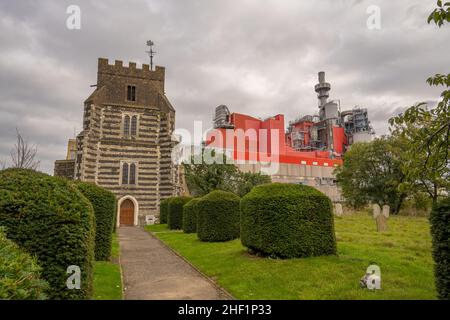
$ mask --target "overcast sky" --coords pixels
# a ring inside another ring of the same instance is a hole
[[[425,80],[430,75],[449,72],[450,32],[448,27],[438,28],[425,22],[434,7],[435,0],[385,0],[381,1],[345,0],[312,1],[300,0],[198,0],[98,1],[21,1],[0,0],[0,160],[9,161],[9,153],[14,143],[16,126],[30,142],[37,145],[42,171],[53,173],[53,160],[65,158],[67,140],[81,129],[83,101],[92,93],[91,84],[95,84],[98,57],[148,64],[145,43],[150,38],[156,43],[156,64],[166,66],[166,93],[176,110],[176,128],[193,129],[193,120],[203,120],[205,127],[211,125],[213,110],[217,105],[226,104],[230,110],[263,118],[280,113],[285,114],[287,120],[317,112],[317,98],[313,88],[317,81],[317,72],[323,70],[332,86],[330,99],[339,99],[343,109],[358,105],[366,107],[377,134],[387,133],[387,121],[390,116],[419,101],[437,101],[440,90],[426,85]],[[68,5],[78,5],[81,10],[81,30],[69,30],[66,26]],[[368,30],[367,25],[367,7],[377,5],[381,10],[381,30]]]

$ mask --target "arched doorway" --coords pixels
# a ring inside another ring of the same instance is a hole
[[[134,217],[135,207],[133,201],[129,199],[126,199],[121,202],[120,207],[120,226],[134,226]]]

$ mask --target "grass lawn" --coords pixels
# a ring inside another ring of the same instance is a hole
[[[113,233],[112,240],[111,258],[113,261],[119,258],[120,254],[120,250],[119,243],[117,238],[117,234],[115,233]]]
[[[122,290],[121,273],[120,266],[116,260],[117,260],[120,254],[119,246],[116,234],[113,234],[112,247],[111,260],[114,262],[104,261],[96,261],[94,264],[94,274],[93,285],[94,289],[93,298],[95,300],[122,300]]]
[[[287,260],[268,259],[249,255],[239,240],[222,243],[203,243],[198,240],[196,234],[187,234],[169,231],[165,225],[150,225],[146,228],[167,244],[238,299],[436,299],[431,252],[431,239],[428,220],[424,218],[402,217],[390,217],[388,221],[389,232],[377,234],[375,221],[367,215],[358,214],[353,216],[335,217],[336,236],[338,243],[338,256],[319,257]],[[359,281],[370,264],[377,264],[381,269],[381,290],[368,290],[359,288]]]

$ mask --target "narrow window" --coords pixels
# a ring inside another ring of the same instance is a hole
[[[137,116],[135,115],[136,116],[132,116],[131,121],[131,136],[136,136],[137,134]]]
[[[129,170],[128,172],[129,166],[128,168],[128,163],[123,163],[122,168],[122,184],[128,184]]]
[[[129,180],[129,184],[131,185],[135,185],[136,183],[136,166],[133,162],[131,165],[130,163],[130,169]]]
[[[124,120],[123,132],[125,136],[129,136],[130,134],[130,117],[127,115],[125,115]]]
[[[136,88],[137,87],[133,86],[131,88],[131,101],[136,101]]]
[[[128,85],[127,88],[127,100],[130,101],[136,101],[136,87],[131,85]]]
[[[130,101],[131,101],[131,95],[132,91],[131,93],[132,90],[130,85],[128,85],[127,88],[127,100]]]

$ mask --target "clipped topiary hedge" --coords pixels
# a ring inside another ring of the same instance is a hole
[[[241,238],[242,244],[257,253],[274,257],[286,258],[302,257],[337,254],[332,211],[332,205],[330,199],[318,190],[308,186],[291,184],[275,183],[257,186],[241,200]]]
[[[239,237],[239,208],[240,198],[236,195],[230,192],[216,190],[204,196],[194,205],[197,210],[197,232],[199,240],[207,242],[215,242],[228,241]]]
[[[168,213],[167,220],[168,228],[173,230],[176,229],[182,229],[183,206],[191,200],[193,199],[190,197],[181,196],[181,197],[171,197],[168,203]]]
[[[450,197],[449,197],[437,202],[433,207],[430,217],[432,239],[433,257],[435,264],[434,270],[435,270],[436,287],[438,294],[438,298],[444,300],[450,300]]]
[[[92,291],[92,272],[94,253],[95,225],[93,208],[89,201],[81,194],[74,184],[65,179],[51,176],[33,171],[21,169],[9,169],[0,171],[0,225],[6,226],[6,236],[28,252],[36,256],[39,264],[42,268],[42,276],[49,284],[48,296],[52,299],[90,299]],[[68,289],[66,282],[71,274],[67,274],[67,268],[72,265],[79,266],[81,273],[81,289]]]
[[[185,233],[196,233],[197,231],[197,210],[195,206],[199,202],[200,198],[194,198],[184,205],[183,209],[182,228]]]
[[[171,198],[167,198],[163,200],[161,200],[160,205],[160,214],[159,221],[160,219],[160,224],[167,224],[168,210],[169,202]]]
[[[38,265],[35,259],[28,254],[7,238],[4,233],[4,230],[0,228],[0,300],[43,300],[47,298],[45,293],[48,288],[48,283],[40,278],[41,269]]]
[[[77,182],[76,185],[81,192],[90,202],[94,208],[96,228],[95,243],[95,259],[98,261],[104,261],[108,260],[111,254],[112,238],[116,213],[116,205],[117,201],[115,195],[106,189],[91,183],[81,182]]]

